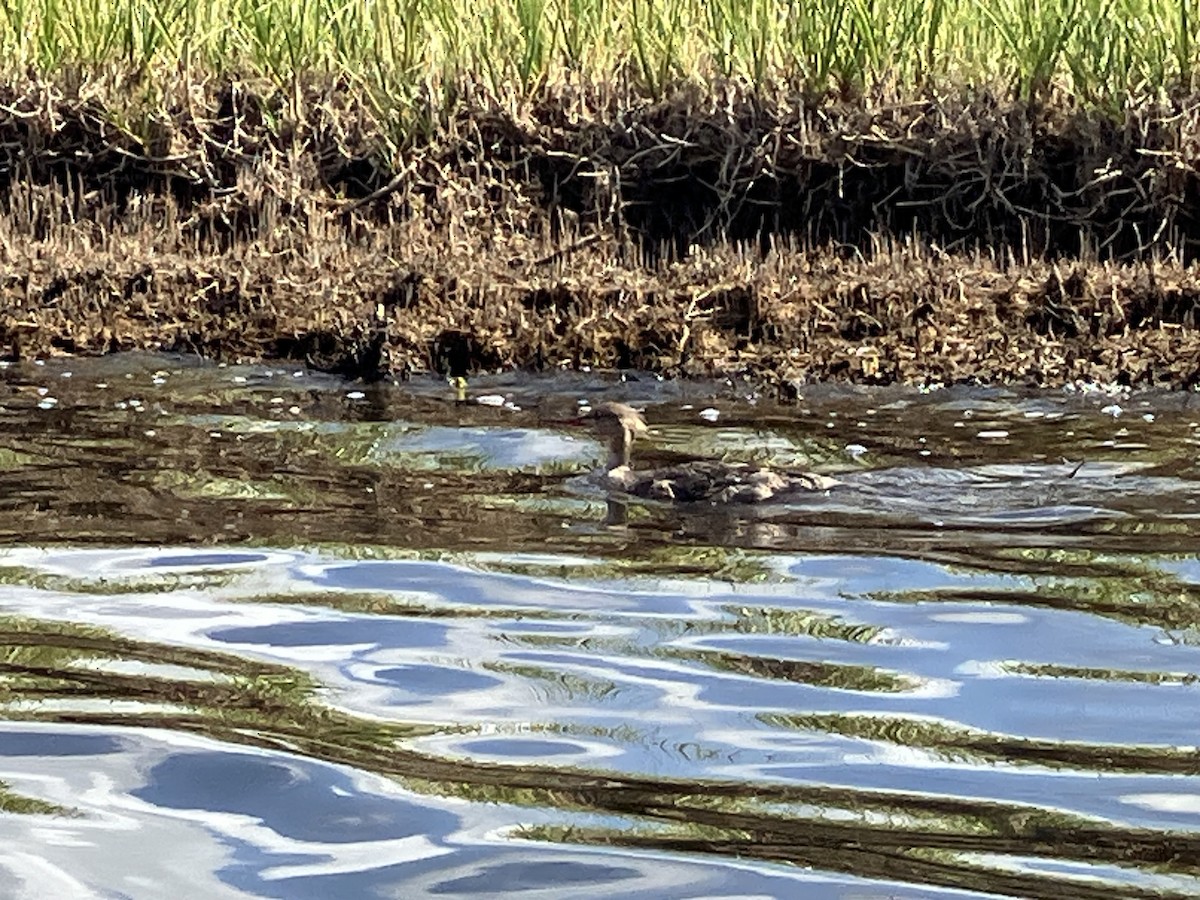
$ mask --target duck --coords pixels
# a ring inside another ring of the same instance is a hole
[[[595,405],[582,418],[608,446],[608,456],[599,480],[607,489],[642,498],[682,503],[753,504],[806,493],[823,492],[841,483],[836,480],[816,473],[798,471],[779,471],[765,467],[711,460],[698,460],[652,470],[636,470],[631,465],[632,446],[636,437],[647,432],[648,427],[641,413],[628,404],[612,401],[604,401]]]

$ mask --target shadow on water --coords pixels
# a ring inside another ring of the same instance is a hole
[[[399,891],[454,896],[537,890],[580,895],[924,896],[931,885],[951,896],[1189,897],[1200,893],[1200,764],[1192,725],[1200,715],[1200,559],[1196,552],[1198,404],[1188,395],[1023,394],[1001,391],[816,390],[793,407],[777,407],[734,387],[574,377],[545,382],[492,378],[464,403],[437,383],[365,390],[291,371],[190,366],[154,357],[5,369],[0,446],[0,709],[0,833],[14,897],[79,893],[352,896]],[[561,424],[585,396],[645,402],[655,428],[637,452],[650,463],[705,455],[819,468],[845,485],[788,506],[698,510],[609,498],[584,475],[603,455],[587,435]],[[156,851],[127,859],[131,834]],[[187,846],[188,880],[169,863]]]

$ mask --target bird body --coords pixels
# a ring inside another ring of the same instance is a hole
[[[631,451],[635,436],[648,430],[645,421],[638,411],[623,403],[606,401],[596,405],[587,416],[598,434],[608,442],[608,457],[602,480],[607,488],[643,498],[686,503],[757,503],[801,493],[824,491],[840,483],[834,479],[810,472],[785,472],[746,464],[715,461],[695,461],[653,470],[636,470],[631,467]]]

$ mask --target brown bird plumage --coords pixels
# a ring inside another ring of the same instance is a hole
[[[606,487],[644,498],[681,502],[756,503],[798,493],[823,491],[840,483],[835,480],[818,474],[805,472],[779,472],[771,469],[743,464],[714,461],[697,461],[659,469],[638,471],[631,468],[631,452],[635,437],[649,430],[641,413],[624,403],[605,401],[598,404],[584,417],[607,444],[608,454],[603,478]]]

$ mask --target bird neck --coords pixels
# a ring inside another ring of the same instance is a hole
[[[623,466],[629,466],[631,456],[632,436],[627,429],[622,429],[620,433],[614,434],[610,440],[606,468],[610,470]]]

